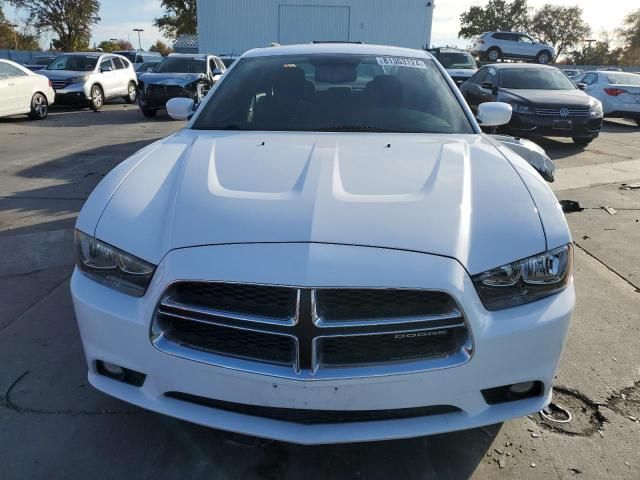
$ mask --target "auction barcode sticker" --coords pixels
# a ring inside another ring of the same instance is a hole
[[[414,68],[427,69],[426,63],[422,60],[403,57],[377,57],[377,63],[382,66],[396,66],[409,67]]]

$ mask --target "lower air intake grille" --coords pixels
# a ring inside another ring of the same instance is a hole
[[[413,418],[459,412],[457,407],[446,405],[439,405],[391,410],[377,410],[343,411],[296,409],[259,406],[234,403],[211,399],[178,392],[168,392],[164,396],[175,399],[199,405],[235,413],[301,424],[328,424],[373,421]]]

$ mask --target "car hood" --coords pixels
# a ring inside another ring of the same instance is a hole
[[[581,107],[586,108],[590,106],[593,101],[589,95],[582,91],[577,89],[573,90],[545,90],[523,89],[510,89],[500,88],[498,101],[503,101],[503,99],[513,99],[517,101],[535,104],[542,104],[547,106],[570,107]]]
[[[186,86],[203,78],[204,78],[204,74],[194,73],[156,73],[148,72],[139,76],[140,81],[146,84],[174,86]]]
[[[82,71],[60,70],[46,70],[44,69],[39,72],[43,75],[52,80],[63,80],[83,76],[91,75],[95,73],[94,71]]]
[[[78,228],[156,265],[169,250],[194,246],[246,243],[311,242],[354,245],[406,250],[456,258],[472,274],[544,251],[547,243],[536,206],[518,171],[494,144],[480,135],[346,134],[215,132],[185,130],[145,150],[110,174],[92,195],[78,221]],[[97,207],[110,198],[106,207]]]

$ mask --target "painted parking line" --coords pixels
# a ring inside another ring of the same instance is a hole
[[[564,168],[557,169],[555,173],[555,182],[551,184],[552,191],[570,190],[598,185],[640,180],[640,159],[627,161],[594,165]]]

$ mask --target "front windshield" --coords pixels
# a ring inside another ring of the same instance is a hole
[[[610,84],[619,85],[640,86],[640,75],[636,74],[628,73],[610,73],[606,75]]]
[[[500,76],[500,87],[510,89],[529,89],[552,90],[573,90],[577,88],[575,84],[563,73],[559,70],[551,69],[519,68],[510,68],[501,71]]]
[[[279,131],[319,131],[445,133],[475,133],[461,105],[432,59],[338,54],[306,55],[257,57],[241,59],[220,85],[195,122],[193,129]]]
[[[48,70],[58,70],[81,71],[93,71],[95,68],[98,60],[98,56],[76,55],[62,55],[58,57],[45,68]]]
[[[457,52],[441,52],[438,59],[442,65],[446,68],[453,69],[451,68],[460,69],[473,69],[477,68],[475,61],[471,55],[467,53]]]
[[[136,54],[135,52],[121,51],[115,51],[117,52],[112,52],[114,53],[123,56],[129,60],[133,63],[135,63],[136,59]]]
[[[167,57],[161,62],[160,62],[153,72],[157,73],[206,73],[207,69],[206,57]]]

